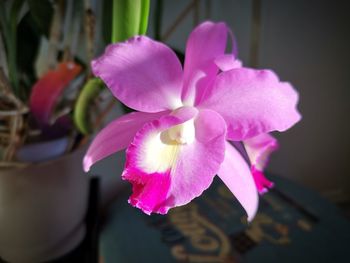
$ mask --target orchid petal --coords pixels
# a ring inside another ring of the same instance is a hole
[[[181,108],[180,112],[176,112],[145,125],[136,135],[133,142],[128,148],[126,165],[123,175],[123,179],[130,181],[133,185],[133,193],[129,200],[132,205],[142,209],[145,213],[150,214],[151,212],[165,214],[170,208],[188,203],[194,198],[200,195],[211,183],[223,160],[224,156],[225,123],[221,116],[214,112],[209,110],[205,110],[199,113],[192,108]],[[171,131],[179,125],[192,125],[195,130],[195,136],[194,141],[181,144],[171,138]],[[182,109],[186,111],[191,111],[190,114],[181,114]]]
[[[209,187],[214,177],[217,173],[224,159],[226,126],[222,117],[214,111],[208,110],[202,110],[199,113],[195,122],[196,138],[194,142],[183,147],[180,152],[178,157],[178,161],[175,168],[172,172],[172,182],[169,194],[169,205],[170,207],[183,205],[188,203],[193,199],[201,195],[203,191]]]
[[[92,62],[92,67],[93,73],[104,81],[115,97],[129,107],[144,112],[157,112],[171,109],[175,109],[181,106],[182,74],[182,67],[174,52],[162,43],[154,41],[145,36],[138,36],[128,40],[127,42],[109,45],[102,56]]]
[[[179,109],[170,115],[164,116],[157,120],[145,124],[142,129],[138,131],[126,152],[126,161],[125,170],[123,171],[122,178],[131,182],[133,186],[133,193],[129,200],[129,203],[141,209],[148,214],[155,212],[164,214],[167,211],[160,204],[166,200],[170,185],[171,178],[170,173],[176,159],[177,153],[179,149],[178,145],[175,141],[171,139],[167,130],[193,118],[198,112],[195,108],[189,107],[185,107]]]
[[[199,98],[205,87],[210,81],[214,79],[218,71],[218,67],[215,65],[214,60],[216,57],[224,54],[227,40],[227,35],[228,29],[225,23],[204,22],[195,28],[191,33],[187,42],[184,69],[184,88],[182,94],[182,98],[185,105],[193,105],[196,96]],[[199,72],[203,73],[203,79],[198,79]],[[197,80],[193,82],[193,78],[197,78]]]
[[[172,161],[176,154],[177,148],[170,144],[163,143],[161,135],[165,130],[173,126],[181,123],[181,120],[173,116],[165,116],[157,120],[146,124],[136,135],[132,143],[128,148],[126,152],[126,164],[122,176],[123,180],[128,180],[133,185],[133,192],[129,199],[129,203],[134,206],[139,208],[147,214],[154,212],[163,214],[167,211],[159,205],[165,201],[169,190],[171,180],[170,175]]]
[[[206,90],[205,98],[198,107],[203,108],[211,109],[219,113],[225,120],[228,128],[227,135],[228,139],[236,141],[244,140],[262,133],[266,133],[272,131],[285,131],[301,119],[300,115],[296,108],[298,98],[298,94],[288,82],[280,82],[277,76],[271,70],[256,70],[245,68],[238,68],[219,74],[214,84],[211,88]]]
[[[269,159],[270,154],[274,151],[278,149],[278,143],[276,139],[271,135],[266,133],[267,134],[261,134],[252,138],[245,140],[244,143],[245,148],[250,160],[251,164],[251,172],[253,176],[257,189],[260,194],[266,193],[268,189],[273,187],[274,184],[265,177],[263,173]]]
[[[255,184],[253,179],[248,165],[244,159],[234,147],[227,142],[226,147],[225,158],[218,172],[218,175],[234,195],[246,211],[248,217],[248,221],[251,221],[254,217],[257,211],[258,207],[258,195]]]
[[[251,172],[256,186],[258,191],[260,195],[267,193],[269,188],[270,190],[274,185],[274,183],[268,180],[265,176],[263,172],[257,169],[253,166],[251,168]]]
[[[214,61],[215,63],[221,71],[228,71],[237,68],[241,68],[242,66],[242,61],[239,60],[234,57],[234,55],[230,54],[224,54],[226,55],[218,56]]]
[[[264,133],[246,140],[243,142],[248,155],[252,166],[255,166],[258,170],[263,171],[265,168],[269,158],[270,154],[274,151],[278,149],[278,144],[277,139],[276,139],[271,135],[267,133]]]
[[[148,122],[161,117],[161,116],[169,114],[169,111],[164,111],[162,112],[154,113],[150,113],[136,112],[130,113],[119,118],[108,124],[105,128],[100,131],[94,139],[84,157],[83,162],[84,171],[87,172],[93,164],[102,159],[110,155],[127,147],[132,140],[137,131],[142,128],[143,125]]]

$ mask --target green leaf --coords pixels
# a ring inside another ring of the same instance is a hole
[[[34,21],[40,32],[46,36],[47,37],[49,36],[50,28],[51,23],[53,14],[53,8],[49,0],[40,0],[42,1],[34,0],[28,0],[29,10],[30,8],[30,13]]]
[[[112,42],[119,42],[124,41],[131,37],[135,35],[143,34],[146,32],[148,23],[149,9],[150,4],[149,0],[113,0],[112,26]]]
[[[17,25],[20,21],[18,21],[19,14],[21,10],[23,3],[24,5],[24,0],[14,0],[14,1],[11,7],[10,14],[10,24],[12,32],[15,32]]]
[[[113,0],[112,29],[112,42],[121,42],[126,40],[132,36],[138,34],[139,30],[140,22],[141,4],[141,0]]]
[[[146,34],[148,25],[149,12],[150,8],[150,0],[142,0],[141,2],[141,6],[140,23],[139,34],[143,35]]]
[[[36,29],[32,16],[28,12],[18,25],[17,30],[17,68],[19,73],[20,87],[19,93],[20,97],[26,100],[31,88],[34,83],[36,76],[34,68],[35,64],[35,60],[37,56],[40,40],[40,36]],[[27,80],[28,83],[25,83],[24,80]]]
[[[98,95],[105,87],[104,83],[98,78],[93,78],[88,81],[84,86],[80,93],[77,101],[75,105],[74,114],[73,118],[76,126],[80,132],[86,135],[91,133],[92,131],[90,115],[91,106]]]
[[[17,68],[17,52],[16,54],[17,48],[17,26],[20,12],[24,2],[24,0],[14,0],[11,4],[10,11],[10,15],[11,16],[7,17],[5,11],[5,5],[3,1],[0,1],[0,19],[2,31],[3,31],[6,48],[7,53],[9,77],[11,84],[12,89],[18,97],[20,93],[19,88],[19,82]]]

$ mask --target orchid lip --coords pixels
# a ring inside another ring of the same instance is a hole
[[[195,131],[194,122],[193,118],[183,123],[174,126],[157,134],[150,134],[148,138],[144,141],[144,151],[148,153],[145,157],[139,164],[145,171],[152,172],[164,172],[170,169],[175,165],[177,158],[182,146],[194,142],[195,138]],[[155,162],[155,160],[160,160],[159,162]]]
[[[168,171],[173,166],[176,161],[179,149],[179,145],[172,143],[172,141],[167,138],[166,133],[163,132],[157,135],[151,135],[145,140],[144,145],[144,149],[143,151],[147,153],[144,158],[140,160],[138,164],[142,169],[148,173],[160,172],[161,173]]]
[[[132,144],[139,148],[138,155],[143,156],[142,158],[137,158],[137,166],[147,173],[153,173],[157,172],[161,173],[169,171],[175,166],[178,156],[184,144],[188,144],[194,142],[195,138],[195,133],[194,120],[198,112],[197,108],[191,107],[180,107],[172,112],[171,114],[163,118],[163,121],[167,124],[161,128],[159,120],[146,124],[135,136],[134,141]]]

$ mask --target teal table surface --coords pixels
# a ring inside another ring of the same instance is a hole
[[[277,184],[274,189],[260,198],[260,204],[258,213],[253,221],[248,224],[243,210],[232,195],[220,180],[216,178],[211,186],[204,194],[185,206],[173,209],[165,216],[157,215],[147,216],[138,209],[131,207],[127,202],[129,191],[119,197],[113,204],[107,215],[107,220],[100,237],[100,251],[105,263],[162,262],[257,262],[261,263],[268,262],[300,263],[307,262],[350,262],[350,222],[340,214],[337,207],[324,199],[314,192],[280,177],[268,175]]]

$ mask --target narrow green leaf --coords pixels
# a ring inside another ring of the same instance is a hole
[[[141,4],[142,0],[113,0],[112,27],[112,41],[113,43],[117,42],[121,42],[126,40],[131,37],[139,33],[140,24]]]
[[[9,20],[7,25],[4,25],[9,28],[7,43],[8,62],[10,82],[14,92],[18,97],[20,93],[19,88],[19,83],[17,63],[17,32],[18,16],[24,2],[24,0],[14,0],[14,1],[11,7]]]
[[[80,93],[77,101],[75,105],[74,114],[73,118],[76,126],[80,132],[86,135],[92,133],[91,120],[89,117],[91,116],[91,106],[98,95],[102,91],[105,86],[103,82],[99,78],[95,78],[89,80],[84,86]]]
[[[0,1],[0,31],[1,39],[0,41],[2,41],[1,45],[1,51],[0,58],[1,64],[0,66],[5,67],[7,67],[3,69],[6,73],[6,76],[8,76],[8,46],[10,37],[8,24],[6,18],[5,8],[5,4],[4,1]]]
[[[150,6],[150,0],[141,0],[141,8],[140,21],[139,34],[142,35],[146,34],[148,25],[149,14]]]
[[[17,25],[19,21],[18,22],[18,17],[24,2],[24,0],[14,0],[14,1],[11,7],[10,13],[10,17],[11,29],[14,30]]]
[[[9,29],[10,31],[9,26],[7,20],[6,12],[5,10],[6,8],[5,3],[4,1],[0,1],[0,25],[1,33],[2,33],[5,40],[9,38],[10,36]]]

